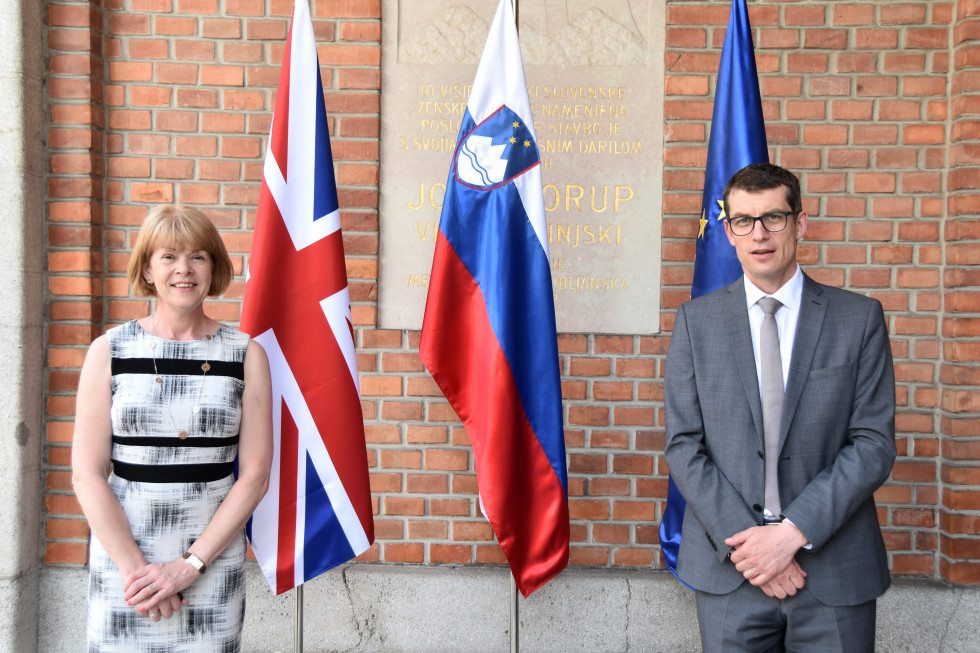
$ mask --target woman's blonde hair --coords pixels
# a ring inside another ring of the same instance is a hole
[[[202,249],[210,255],[213,265],[209,296],[218,296],[227,288],[234,274],[232,262],[215,226],[199,209],[172,204],[157,206],[149,210],[141,226],[128,266],[127,279],[136,294],[140,296],[156,296],[156,289],[144,279],[144,271],[154,251],[161,247]]]

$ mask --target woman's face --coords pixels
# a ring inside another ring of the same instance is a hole
[[[188,309],[195,308],[202,304],[210,291],[213,266],[212,258],[206,250],[194,249],[190,246],[173,245],[154,249],[144,270],[144,276],[155,289],[158,299],[173,309]]]

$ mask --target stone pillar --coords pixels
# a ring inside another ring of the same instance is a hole
[[[0,187],[3,191],[4,210],[0,226],[0,257],[3,261],[3,282],[0,286],[0,361],[4,362],[0,380],[0,508],[0,615],[0,651],[28,651],[37,650],[39,566],[39,520],[42,508],[40,464],[42,412],[43,331],[42,327],[43,217],[42,4],[34,0],[9,0],[0,4],[0,115],[4,115],[0,136]]]
[[[955,583],[980,583],[980,519],[976,515],[980,486],[980,345],[977,338],[980,331],[980,160],[980,3],[964,0],[957,2],[953,34],[950,115],[951,123],[949,163],[947,217],[944,234],[946,265],[944,280],[943,359],[940,377],[942,397],[941,433],[940,576]]]

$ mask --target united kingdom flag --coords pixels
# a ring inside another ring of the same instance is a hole
[[[240,326],[264,347],[270,361],[273,391],[274,455],[269,490],[249,521],[247,532],[262,571],[278,595],[367,550],[375,539],[349,296],[339,212],[320,71],[311,19],[306,0],[297,0],[284,57],[264,169]]]

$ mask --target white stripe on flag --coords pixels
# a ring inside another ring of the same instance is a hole
[[[355,346],[351,331],[352,316],[350,306],[348,286],[344,289],[325,299],[320,302],[321,307],[345,359],[358,395],[358,399],[360,399]]]

